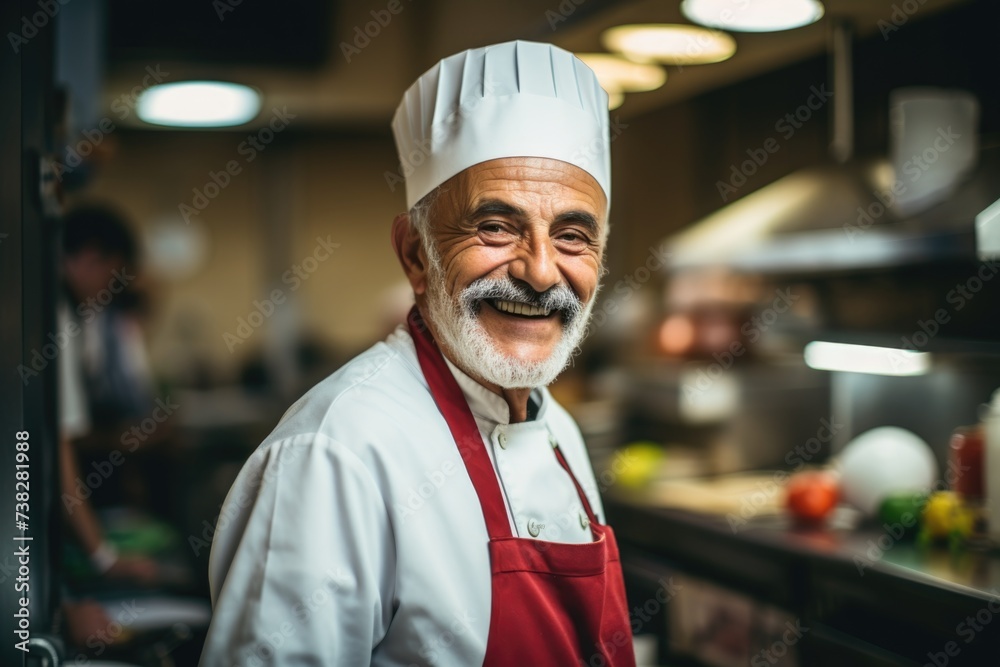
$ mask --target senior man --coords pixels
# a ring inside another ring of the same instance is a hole
[[[550,45],[518,41],[470,50],[442,60],[408,89],[392,121],[410,209],[393,220],[391,242],[417,299],[406,324],[328,377],[295,404],[243,468],[223,507],[209,562],[214,612],[202,665],[242,665],[634,665],[630,626],[615,538],[605,523],[595,480],[578,428],[547,390],[580,343],[598,291],[608,223],[610,172],[607,97],[591,71],[571,54]]]

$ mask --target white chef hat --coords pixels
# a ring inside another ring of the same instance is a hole
[[[408,208],[453,176],[478,163],[503,157],[540,157],[560,160],[577,166],[594,177],[610,203],[610,152],[608,97],[591,69],[569,52],[549,44],[521,41],[513,41],[465,51],[448,57],[427,71],[407,90],[393,118],[392,125],[400,160],[400,174],[405,177]]]

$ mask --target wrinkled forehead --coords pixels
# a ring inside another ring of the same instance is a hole
[[[598,181],[588,172],[572,164],[555,159],[528,157],[495,159],[477,164],[460,172],[441,187],[441,193],[458,213],[467,216],[485,205],[492,205],[499,210],[501,204],[517,210],[507,211],[524,215],[557,215],[571,209],[586,214],[602,227],[606,224],[608,204],[607,196]]]

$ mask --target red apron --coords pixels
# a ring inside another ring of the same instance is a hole
[[[489,537],[492,600],[490,624],[484,667],[543,666],[631,667],[635,665],[630,624],[617,545],[611,527],[599,524],[581,487],[557,447],[553,453],[572,479],[588,516],[595,541],[581,544],[558,543],[513,536],[497,477],[477,425],[460,388],[415,306],[407,318],[422,370],[434,398],[453,435],[481,504]]]

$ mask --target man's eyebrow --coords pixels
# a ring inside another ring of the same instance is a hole
[[[493,215],[498,215],[512,217],[525,217],[526,213],[523,209],[512,205],[501,200],[493,199],[482,201],[468,216],[469,221],[473,221]]]
[[[574,210],[559,214],[554,221],[558,223],[565,222],[574,222],[582,224],[587,228],[589,232],[596,235],[598,232],[598,222],[596,216],[586,211]]]
[[[493,215],[512,217],[525,217],[526,213],[523,209],[497,199],[490,199],[482,202],[469,214],[468,219],[473,221]],[[589,232],[596,235],[598,231],[598,220],[593,214],[582,210],[572,210],[559,214],[553,222],[558,223],[569,222],[583,224]]]

